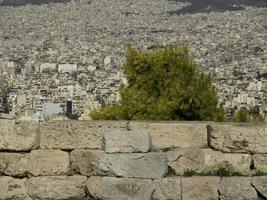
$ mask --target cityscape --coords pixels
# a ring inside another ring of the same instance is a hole
[[[131,44],[139,49],[148,50],[157,45],[171,45],[188,44],[191,55],[199,65],[201,71],[212,74],[213,84],[217,87],[220,102],[226,109],[229,117],[239,108],[256,109],[267,119],[267,3],[258,3],[228,4],[224,7],[208,5],[202,7],[194,6],[194,1],[148,0],[135,0],[131,1],[119,0],[76,0],[43,4],[18,4],[3,0],[0,3],[0,116],[15,119],[34,121],[74,119],[86,120],[90,119],[90,112],[104,105],[114,104],[119,101],[118,89],[121,84],[127,84],[127,80],[123,73],[121,68],[126,57],[126,45]]]

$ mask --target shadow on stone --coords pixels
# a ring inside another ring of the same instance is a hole
[[[170,14],[177,15],[189,13],[191,14],[198,13],[202,13],[214,11],[220,12],[229,11],[233,11],[244,10],[245,8],[243,7],[247,6],[258,7],[267,7],[267,1],[265,0],[215,0],[168,0],[170,1],[187,3],[191,4],[181,9],[174,11],[168,13]]]

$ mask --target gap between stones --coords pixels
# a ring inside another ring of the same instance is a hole
[[[251,186],[253,187],[256,192],[258,197],[259,197],[259,199],[263,200],[267,200],[267,197],[266,197],[259,191],[257,189],[253,184],[251,181]]]

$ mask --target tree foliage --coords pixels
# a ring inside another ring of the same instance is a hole
[[[233,119],[234,122],[243,122],[247,123],[252,122],[264,122],[264,118],[259,112],[251,110],[252,111],[248,111],[248,110],[244,108],[241,108],[235,112]]]
[[[189,51],[186,45],[179,47],[153,48],[152,50],[144,52],[130,46],[128,46],[127,58],[123,66],[123,69],[128,81],[128,85],[122,85],[119,91],[121,97],[119,103],[115,105],[106,106],[98,110],[91,113],[91,117],[95,119],[118,120],[122,119],[127,120],[211,120],[220,121],[224,120],[224,109],[218,106],[218,100],[216,88],[212,85],[210,76],[199,72],[197,64],[189,55]]]

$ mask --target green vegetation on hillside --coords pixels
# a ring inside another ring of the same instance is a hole
[[[244,108],[240,108],[242,109],[237,110],[234,115],[233,117],[233,121],[236,122],[243,122],[247,123],[252,122],[264,122],[264,117],[256,111],[248,111],[248,110]]]
[[[120,89],[120,102],[116,105],[109,105],[91,113],[91,117],[96,120],[100,119],[113,120],[206,120],[223,121],[225,116],[224,109],[218,106],[218,100],[216,88],[212,85],[210,76],[200,72],[197,65],[189,55],[189,51],[187,46],[175,47],[157,48],[144,52],[129,46],[128,47],[127,58],[123,66],[123,69],[128,81],[128,85],[122,85]]]

